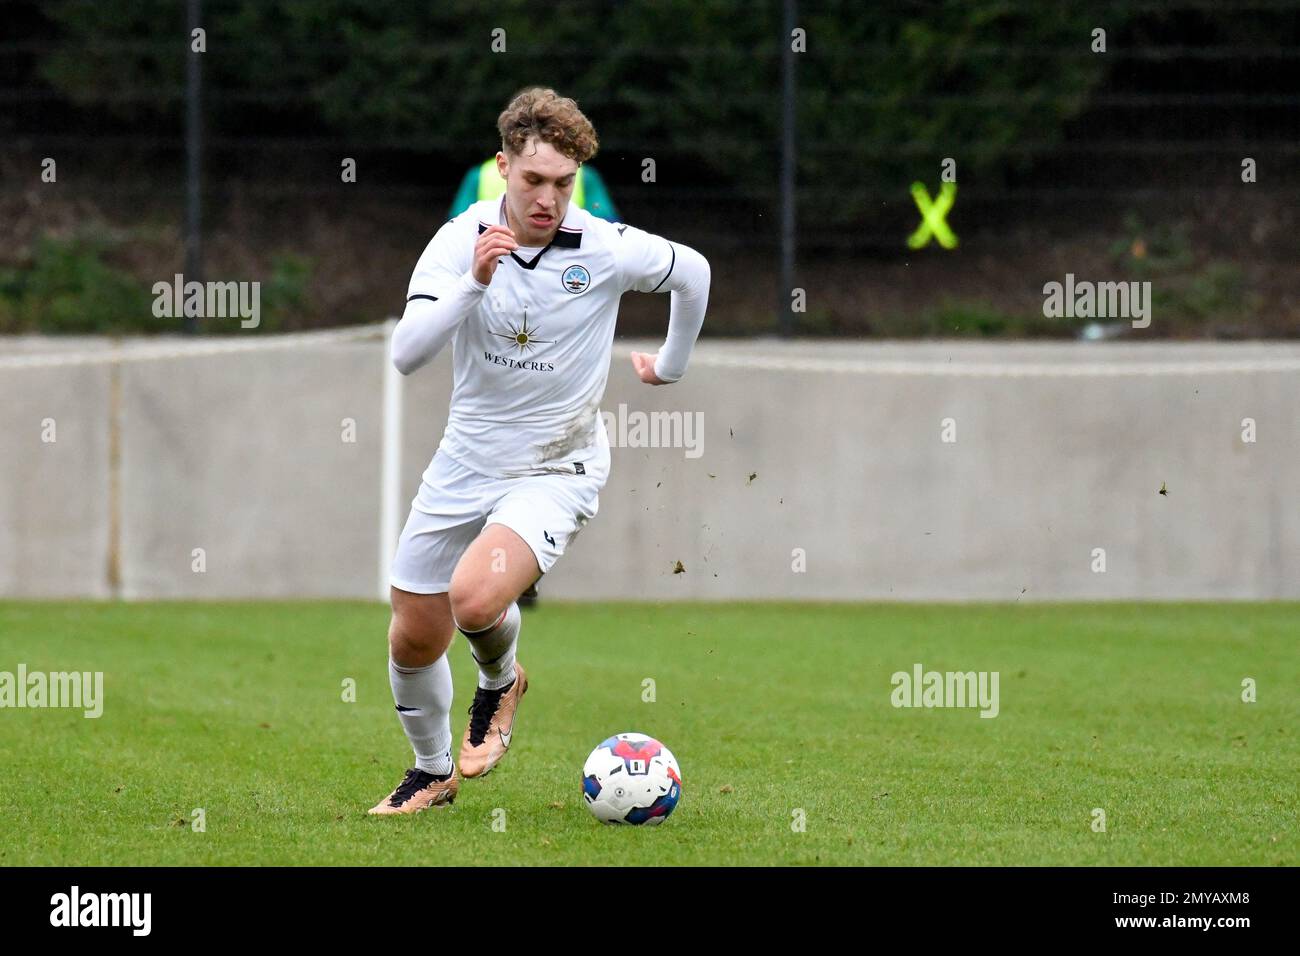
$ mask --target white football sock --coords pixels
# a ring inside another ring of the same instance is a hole
[[[453,686],[449,662],[445,652],[437,661],[425,667],[411,668],[399,665],[390,658],[389,663],[390,682],[399,718],[415,754],[417,768],[439,776],[452,773],[450,714],[453,695]]]
[[[470,632],[460,629],[468,640],[472,654],[479,668],[478,686],[483,689],[496,690],[509,686],[516,676],[515,657],[521,621],[521,613],[517,603],[512,602],[495,625],[480,631]]]

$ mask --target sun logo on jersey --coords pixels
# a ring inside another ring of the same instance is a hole
[[[565,289],[571,294],[578,295],[585,291],[591,285],[591,277],[586,267],[576,264],[565,268],[562,274],[562,283]]]
[[[538,344],[552,344],[554,340],[541,340],[536,338],[537,329],[528,327],[527,311],[525,308],[522,321],[517,327],[513,324],[509,325],[510,332],[491,332],[492,335],[510,340],[517,348],[520,354],[533,351]]]

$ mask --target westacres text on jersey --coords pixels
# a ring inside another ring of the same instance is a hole
[[[555,371],[554,363],[520,362],[485,351],[485,359],[494,364],[504,365],[511,368],[526,369],[541,371]]]

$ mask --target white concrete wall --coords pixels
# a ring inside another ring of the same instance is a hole
[[[681,448],[618,448],[598,515],[541,587],[555,598],[996,600],[1300,598],[1300,344],[1046,344],[705,341],[685,381],[662,389],[636,383],[625,352],[655,343],[619,341],[603,409],[703,413],[703,454],[693,459]],[[270,352],[121,364],[120,593],[126,597],[373,597],[378,575],[382,356],[373,341]],[[0,596],[109,596],[109,370],[95,365],[47,369],[0,368]],[[450,363],[445,356],[404,382],[403,514],[445,424]],[[1059,375],[1083,364],[1254,362],[1292,359],[1291,370],[1145,375]],[[0,357],[23,351],[103,348],[103,341],[0,342]],[[926,362],[928,371],[830,371],[838,362]],[[1057,374],[946,375],[974,364],[1021,372],[1047,363]],[[58,442],[39,441],[44,418],[57,421]],[[1241,420],[1257,421],[1258,442],[1241,442]],[[940,421],[955,418],[957,442],[940,441]],[[1106,548],[1107,573],[1091,571],[1093,548]],[[339,439],[345,417],[357,422],[356,443]],[[194,548],[205,551],[207,572],[192,571]],[[791,570],[796,547],[806,553],[806,573]]]

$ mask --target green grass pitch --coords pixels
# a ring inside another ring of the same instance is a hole
[[[103,671],[105,704],[98,720],[70,710],[0,709],[0,864],[201,865],[877,864],[1296,865],[1300,751],[1300,604],[910,605],[585,605],[545,602],[525,615],[520,658],[531,673],[511,752],[491,776],[465,782],[454,807],[403,818],[371,819],[364,812],[397,782],[411,757],[392,707],[385,665],[386,606],[356,602],[107,604],[0,602],[0,671]],[[683,769],[684,795],[671,819],[658,828],[601,827],[582,803],[579,770],[589,750],[608,734],[632,730],[655,735],[674,751]],[[893,708],[889,676],[920,662],[927,670],[1000,672],[1000,715],[987,720],[970,710]],[[453,734],[462,734],[475,675],[463,639],[450,650],[456,681]],[[1258,701],[1242,702],[1241,683],[1256,680]],[[1106,811],[1106,832],[1093,831],[1094,807]],[[356,681],[356,702],[342,700],[346,678]],[[204,809],[206,832],[191,828],[195,808]],[[656,701],[642,701],[647,677],[655,681]]]

